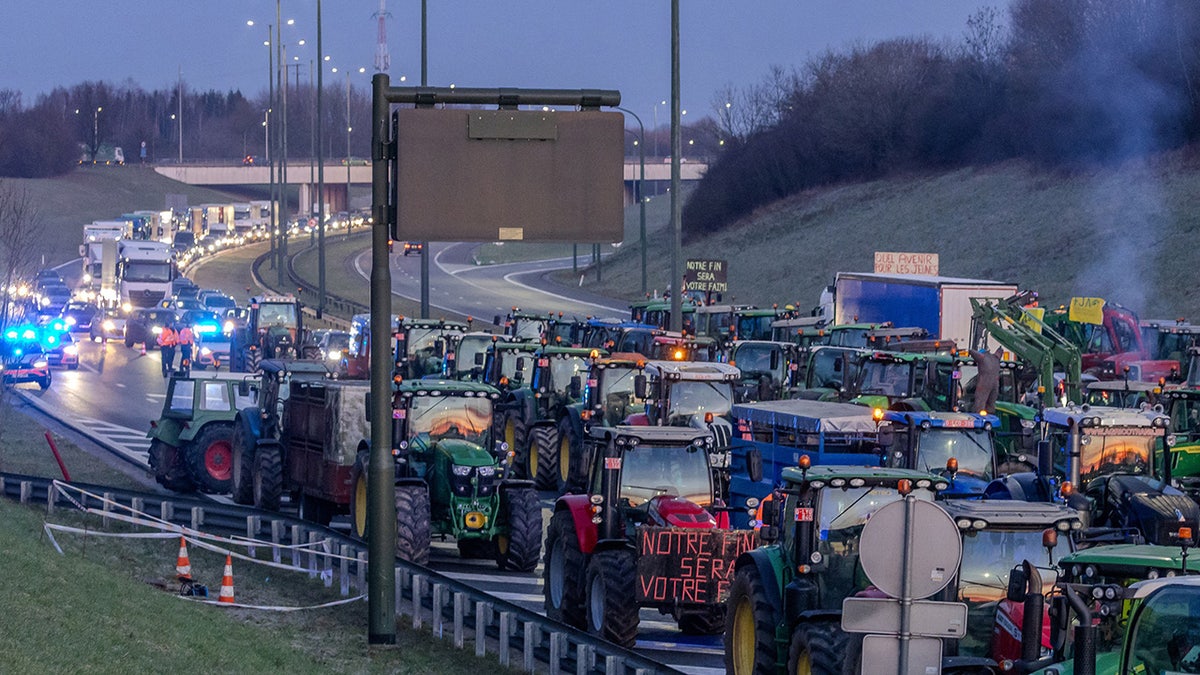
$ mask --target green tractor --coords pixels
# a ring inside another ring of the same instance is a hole
[[[525,417],[514,403],[522,390],[528,391],[534,354],[541,346],[536,342],[514,342],[502,341],[496,336],[492,336],[492,341],[483,357],[481,381],[497,389],[501,396],[493,422],[495,437],[508,444],[510,450],[514,452],[526,446],[528,439]]]
[[[198,489],[204,492],[218,494],[231,492],[233,482],[233,459],[231,445],[235,418],[240,408],[251,403],[255,394],[242,377],[235,379],[215,376],[206,378],[171,377],[160,418],[152,422],[147,436],[150,440],[149,462],[158,483],[173,491],[188,492]]]
[[[465,323],[443,320],[402,318],[394,335],[396,339],[395,352],[397,360],[396,370],[405,379],[418,379],[424,377],[443,377],[447,375],[447,362],[460,338],[470,328]]]
[[[631,353],[616,353],[603,357],[592,359],[585,386],[580,401],[566,407],[558,426],[559,454],[559,469],[569,487],[583,488],[592,460],[584,454],[584,438],[588,427],[615,427],[622,424],[632,415],[645,412],[645,370],[646,360],[642,355]],[[643,393],[639,397],[639,381]]]
[[[230,370],[240,372],[257,372],[260,361],[266,359],[282,359],[315,358],[319,353],[303,323],[302,304],[292,295],[266,295],[251,298],[246,325],[235,327],[230,338]]]
[[[569,479],[570,455],[562,462],[560,430],[568,407],[582,400],[583,377],[589,368],[589,361],[607,354],[600,350],[583,348],[544,346],[533,354],[534,366],[530,387],[512,390],[504,405],[507,416],[519,416],[527,434],[527,443],[516,448],[516,463],[518,474],[533,480],[536,488],[544,490],[565,490]]]
[[[842,602],[869,586],[859,562],[859,543],[865,521],[886,504],[903,500],[907,491],[921,499],[934,500],[937,492],[949,486],[946,479],[914,470],[847,466],[811,466],[805,455],[798,466],[783,469],[781,490],[763,504],[760,536],[765,545],[738,556],[729,594],[724,643],[726,672],[738,675],[781,672],[841,674],[847,653],[848,637],[840,628]]]
[[[484,384],[444,380],[406,380],[396,387],[393,400],[396,467],[395,498],[397,513],[397,555],[419,564],[427,564],[432,534],[451,536],[455,539],[463,558],[493,557],[500,568],[527,572],[534,570],[541,555],[542,518],[540,501],[530,481],[510,479],[507,446],[492,443],[492,410],[501,393]],[[360,538],[370,536],[367,527],[368,442],[361,441],[351,480],[353,491],[350,507],[353,530]]]

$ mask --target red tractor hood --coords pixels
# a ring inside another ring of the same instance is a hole
[[[648,511],[651,522],[656,525],[696,529],[712,529],[717,527],[717,522],[711,514],[698,505],[681,497],[673,496],[659,496],[653,498],[650,502]]]

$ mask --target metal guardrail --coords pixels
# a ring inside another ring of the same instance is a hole
[[[433,570],[395,558],[396,618],[408,617],[416,629],[428,622],[435,637],[450,639],[456,648],[465,649],[472,640],[477,657],[494,653],[502,666],[533,672],[541,665],[553,673],[632,675],[681,672],[666,665],[540,615]],[[141,513],[157,513],[163,521],[195,530],[242,534],[253,539],[268,535],[275,559],[279,562],[284,546],[328,540],[333,544],[327,551],[290,549],[293,567],[330,578],[339,577],[341,595],[366,591],[367,544],[333,530],[284,514],[175,495],[148,493],[82,483],[70,484],[82,492],[68,495],[49,478],[0,472],[0,495],[27,505],[44,504],[48,512],[67,506],[111,512],[115,503]],[[104,528],[111,524],[102,514]],[[336,568],[332,551],[338,551]]]

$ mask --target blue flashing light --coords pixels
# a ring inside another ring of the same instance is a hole
[[[18,337],[18,333],[15,329],[11,329],[5,333],[7,338],[11,339],[15,339]]]
[[[34,340],[37,336],[36,331],[30,328],[26,328],[22,333],[22,338],[28,340]]]

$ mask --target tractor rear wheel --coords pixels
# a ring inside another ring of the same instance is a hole
[[[526,449],[527,435],[526,423],[518,410],[511,410],[504,414],[499,437],[508,444],[510,451],[517,453],[513,466],[517,473],[519,478],[530,478],[525,473],[527,463],[522,453]]]
[[[559,473],[559,462],[558,453],[559,447],[557,427],[546,425],[540,425],[534,427],[529,433],[529,446],[526,453],[526,474],[533,481],[537,490],[551,490],[557,488],[557,477]]]
[[[254,407],[238,415],[234,424],[231,440],[231,483],[232,497],[235,503],[246,505],[253,503],[253,477],[255,462],[255,450],[256,438],[247,415],[258,411]]]
[[[430,505],[428,489],[423,485],[401,485],[395,487],[396,525],[396,555],[404,559],[419,565],[428,565],[431,538]]]
[[[813,621],[799,626],[793,631],[789,647],[788,666],[787,672],[809,675],[841,675],[847,644],[847,636],[836,623],[827,621]]]
[[[635,597],[637,569],[634,552],[623,549],[609,549],[594,554],[587,567],[586,587],[587,591],[586,615],[588,632],[626,648],[632,648],[636,642],[639,624],[639,607]]]
[[[725,672],[735,675],[750,675],[775,671],[778,655],[774,637],[776,622],[774,609],[766,593],[764,583],[756,566],[750,564],[738,569],[731,587],[726,609],[725,638]]]
[[[232,426],[226,423],[210,423],[205,426],[188,447],[186,454],[187,465],[194,481],[202,492],[220,494],[231,492],[233,483]]]
[[[256,445],[256,462],[253,477],[253,501],[256,508],[272,511],[279,511],[283,489],[282,447],[276,440],[260,440]]]
[[[582,447],[582,443],[574,427],[568,418],[563,418],[558,426],[559,451],[558,455],[559,469],[557,490],[561,494],[573,489],[582,489],[586,484],[589,467]]]
[[[502,531],[495,540],[496,560],[500,569],[508,569],[529,573],[535,569],[541,554],[542,517],[541,512],[541,504],[535,490],[528,488],[513,488],[501,492],[499,522]]]
[[[168,489],[178,492],[191,492],[195,490],[195,485],[184,463],[179,449],[155,438],[151,443],[149,453],[149,461],[151,466],[155,471],[155,478],[157,482]]]
[[[584,586],[584,571],[586,559],[580,548],[570,512],[564,510],[554,514],[547,530],[545,545],[545,559],[543,567],[543,582],[546,614],[550,618],[567,624],[579,629],[585,629]]]

